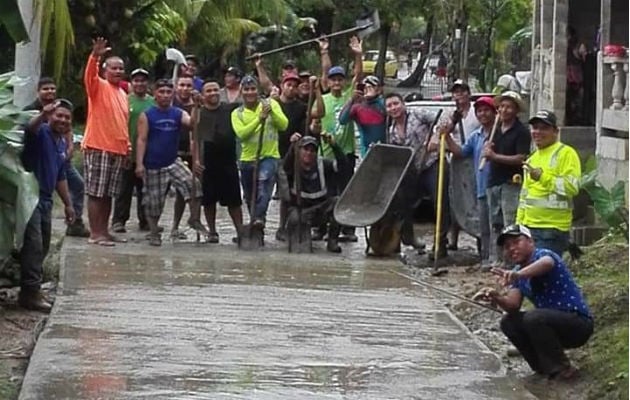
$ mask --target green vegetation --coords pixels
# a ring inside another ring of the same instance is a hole
[[[628,246],[621,237],[608,236],[596,244],[585,249],[585,255],[570,266],[580,284],[595,318],[595,331],[590,341],[577,352],[580,366],[588,380],[582,383],[589,399],[628,399],[628,375],[628,289],[629,273]]]

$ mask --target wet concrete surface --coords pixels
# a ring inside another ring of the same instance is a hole
[[[515,379],[507,377],[498,357],[472,336],[443,305],[443,300],[387,269],[403,270],[397,260],[366,258],[363,253],[365,243],[345,244],[342,256],[325,253],[322,242],[316,242],[315,254],[287,254],[285,245],[273,240],[273,219],[264,251],[242,252],[229,242],[233,231],[226,216],[221,212],[220,234],[222,244],[168,243],[159,248],[147,246],[140,231],[128,233],[129,243],[111,248],[89,246],[80,239],[67,239],[62,250],[61,289],[49,321],[36,346],[19,399],[447,399],[534,399]]]

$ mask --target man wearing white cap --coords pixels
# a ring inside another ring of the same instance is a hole
[[[486,142],[482,155],[490,164],[490,174],[488,179],[487,196],[491,223],[492,227],[491,234],[491,242],[495,241],[502,228],[515,223],[522,177],[522,165],[530,151],[531,138],[527,127],[518,120],[518,113],[525,108],[519,93],[508,91],[495,98],[495,105],[497,105],[500,116],[501,122],[496,131],[493,140]],[[490,261],[496,261],[496,248],[491,246]]]

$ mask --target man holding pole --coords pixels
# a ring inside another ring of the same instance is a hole
[[[245,200],[250,208],[253,225],[264,228],[268,206],[272,196],[272,192],[276,179],[276,175],[280,156],[278,148],[278,132],[286,129],[288,125],[288,120],[277,101],[273,99],[262,101],[259,97],[258,81],[253,76],[249,75],[242,78],[241,83],[241,93],[244,103],[233,111],[231,115],[231,120],[233,128],[242,145],[240,161],[241,173],[241,181]],[[251,209],[252,189],[255,181],[257,188],[254,209]],[[256,162],[259,166],[257,176],[253,176]],[[260,152],[258,152],[260,134],[263,135],[261,145]]]
[[[496,242],[496,238],[504,226],[515,223],[521,186],[519,182],[522,175],[522,165],[530,151],[531,138],[528,129],[518,120],[518,113],[525,107],[519,93],[508,91],[495,98],[495,103],[498,107],[500,120],[484,147],[480,167],[490,162],[490,174],[488,179],[487,196],[491,227],[491,243]],[[497,258],[497,248],[491,244],[490,253],[490,259],[493,263]],[[515,175],[519,175],[519,179],[514,180]]]

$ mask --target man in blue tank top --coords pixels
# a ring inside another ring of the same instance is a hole
[[[178,155],[178,146],[180,139],[180,133],[182,126],[191,127],[191,116],[185,111],[171,105],[173,97],[173,85],[169,80],[161,79],[156,82],[154,90],[156,105],[151,107],[142,113],[138,120],[136,167],[136,175],[144,180],[143,193],[143,204],[150,229],[149,240],[151,245],[161,246],[161,238],[158,228],[158,221],[162,212],[169,187],[172,185],[176,190],[189,204],[191,217],[188,223],[191,228],[206,233],[205,228],[200,221],[200,209],[199,204],[202,193],[200,188],[193,189],[193,175]],[[195,180],[195,186],[199,183]]]

